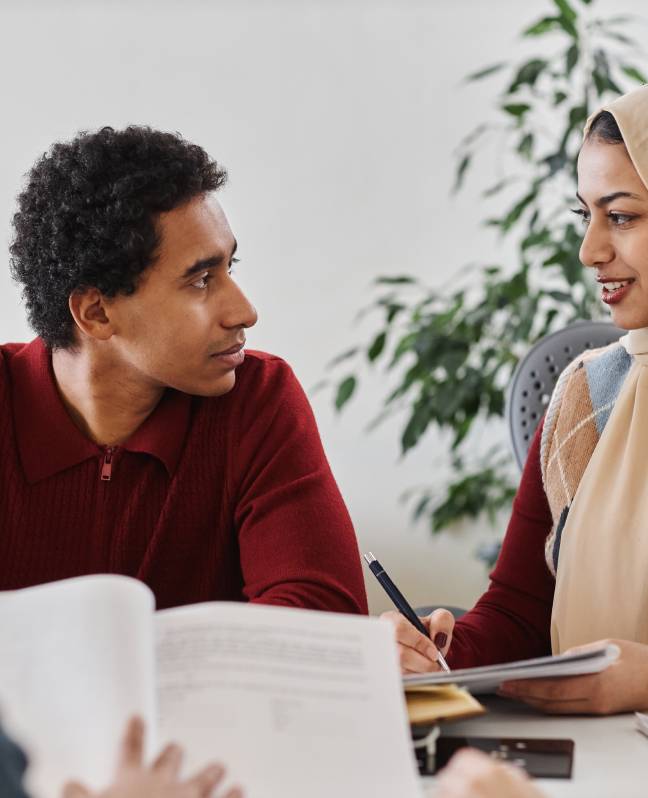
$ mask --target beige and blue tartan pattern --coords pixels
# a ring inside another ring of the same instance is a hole
[[[621,343],[616,342],[606,347],[587,351],[574,360],[559,377],[546,412],[541,441],[541,469],[544,488],[552,515],[552,527],[545,543],[545,558],[552,576],[556,575],[562,533],[570,508],[584,472],[606,424],[633,360]]]

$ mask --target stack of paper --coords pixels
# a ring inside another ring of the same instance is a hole
[[[403,682],[407,690],[414,686],[429,685],[455,684],[468,688],[473,695],[494,692],[503,681],[542,678],[552,678],[600,672],[619,658],[620,651],[617,646],[610,644],[591,648],[580,652],[525,660],[488,666],[435,673],[404,676]]]
[[[377,798],[422,798],[407,721],[392,626],[379,619],[278,607],[220,602],[181,607],[154,614],[154,596],[144,584],[125,577],[99,574],[0,594],[0,708],[4,728],[27,749],[31,763],[28,774],[30,792],[45,798],[59,798],[63,782],[75,778],[99,791],[112,778],[117,742],[129,717],[137,712],[146,722],[151,749],[174,739],[186,748],[187,773],[215,759],[225,763],[230,778],[242,785],[247,798],[355,798],[365,794]]]

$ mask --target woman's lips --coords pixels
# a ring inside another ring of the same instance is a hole
[[[603,302],[609,305],[613,305],[622,301],[631,289],[634,284],[634,279],[627,280],[609,281],[609,283],[603,283],[602,288],[601,298]]]

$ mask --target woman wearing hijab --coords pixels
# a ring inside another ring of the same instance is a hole
[[[580,355],[561,375],[528,456],[504,543],[487,592],[456,625],[449,612],[439,609],[424,621],[436,646],[396,613],[385,614],[394,622],[404,672],[437,671],[437,645],[453,667],[468,667],[563,652],[602,640],[614,641],[622,651],[618,661],[600,674],[549,680],[532,680],[504,685],[502,692],[548,712],[611,713],[648,707],[648,276],[648,85],[616,99],[588,119],[578,160],[578,213],[585,227],[580,256],[583,265],[594,272],[615,324],[629,332],[616,344]]]

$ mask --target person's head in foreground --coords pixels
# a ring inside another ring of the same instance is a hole
[[[230,276],[237,243],[214,193],[225,184],[227,173],[198,146],[188,142],[179,135],[133,126],[119,131],[106,127],[94,133],[80,133],[72,142],[55,144],[31,169],[14,218],[15,236],[11,248],[12,273],[22,287],[31,325],[52,351],[91,356],[102,370],[112,369],[124,384],[159,390],[168,386],[193,395],[214,396],[227,392],[234,384],[236,366],[242,361],[245,329],[256,323],[256,312]]]

